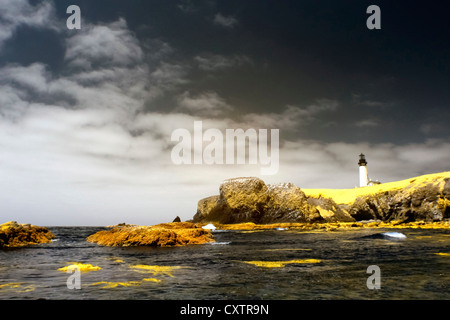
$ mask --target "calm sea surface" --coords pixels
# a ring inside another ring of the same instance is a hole
[[[275,230],[251,232],[241,231],[213,232],[217,243],[168,248],[129,247],[125,248],[100,246],[85,241],[86,237],[102,229],[94,227],[49,227],[57,238],[52,243],[17,249],[0,249],[0,299],[230,299],[450,299],[450,230],[388,229],[364,229],[348,231],[316,232],[285,230]],[[100,270],[82,273],[80,277],[81,289],[68,289],[67,280],[72,274],[57,270],[74,262],[89,264],[100,267]],[[318,259],[320,263],[292,263],[276,268],[268,268],[246,263],[242,261],[289,261],[303,259]],[[381,289],[369,290],[366,283],[369,276],[366,269],[371,265],[379,266],[381,273]],[[388,231],[399,232],[405,235],[405,239],[387,238],[378,235]]]

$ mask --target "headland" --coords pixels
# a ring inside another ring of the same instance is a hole
[[[265,184],[263,180],[255,177],[245,177],[225,180],[219,187],[219,194],[202,199],[198,202],[197,211],[192,221],[198,223],[234,224],[238,223],[269,224],[289,223],[310,224],[332,223],[337,224],[356,223],[369,220],[374,222],[371,226],[382,223],[394,226],[402,224],[412,223],[419,227],[428,224],[439,224],[446,225],[450,217],[450,171],[440,173],[430,174],[399,181],[351,189],[302,189],[291,183],[285,183],[273,185]]]

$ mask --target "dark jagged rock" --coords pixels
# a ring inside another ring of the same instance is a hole
[[[318,222],[351,222],[355,221],[354,217],[350,216],[348,212],[345,207],[346,206],[339,205],[333,200],[330,198],[318,198],[308,197],[307,199],[308,203],[316,207],[320,214],[323,219]]]
[[[378,219],[384,221],[396,220],[406,222],[421,220],[426,221],[441,221],[450,217],[450,196],[449,183],[450,179],[446,179],[445,184],[442,190],[438,183],[430,183],[423,185],[419,185],[412,184],[400,190],[387,191],[369,195],[358,197],[349,208],[349,213],[357,220]]]

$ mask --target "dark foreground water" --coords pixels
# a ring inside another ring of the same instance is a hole
[[[233,299],[450,299],[450,230],[388,229],[367,229],[347,231],[319,232],[276,230],[252,232],[238,231],[214,232],[216,243],[183,247],[163,248],[133,247],[105,247],[85,242],[86,237],[103,228],[87,227],[50,227],[57,239],[51,243],[27,248],[0,250],[0,299]],[[68,289],[67,280],[72,274],[57,270],[73,262],[79,262],[101,267],[101,270],[80,274],[81,289]],[[277,268],[269,268],[252,265],[242,261],[287,261],[316,258],[320,263],[293,263]],[[372,290],[367,288],[367,268],[371,265],[379,266],[381,273],[381,288]],[[388,231],[402,232],[406,239],[387,238],[375,235]],[[146,268],[131,268],[137,265],[151,266]]]

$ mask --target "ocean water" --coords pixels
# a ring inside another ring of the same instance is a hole
[[[269,300],[326,299],[450,299],[450,230],[436,229],[425,230],[417,229],[364,229],[334,232],[285,230],[213,232],[217,243],[210,244],[165,248],[135,247],[106,247],[86,242],[86,237],[104,228],[96,227],[49,227],[57,238],[52,243],[18,249],[0,249],[0,299],[55,299],[59,300],[86,299],[104,300],[119,299],[192,299],[196,300],[213,299],[265,299]],[[67,281],[73,274],[57,270],[74,262],[91,264],[102,269],[79,274],[80,289],[68,289]],[[367,267],[377,265],[380,271],[380,289],[369,289],[366,282],[372,274],[367,272]],[[244,261],[285,262],[270,268],[249,263]],[[307,263],[291,263],[299,260]]]

